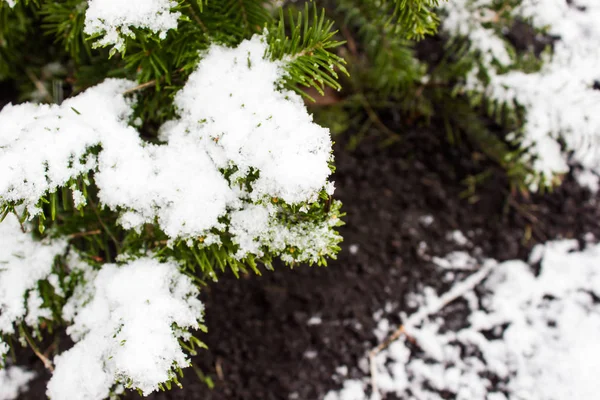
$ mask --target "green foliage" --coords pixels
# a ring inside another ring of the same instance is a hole
[[[226,16],[237,24],[245,35],[249,35],[261,32],[263,27],[273,19],[267,7],[270,2],[267,0],[225,0],[221,3],[226,11]]]
[[[158,143],[158,127],[176,116],[172,98],[183,86],[211,44],[234,46],[256,34],[263,35],[269,46],[266,57],[281,61],[287,72],[280,86],[311,97],[306,91],[312,87],[323,94],[326,87],[341,89],[339,75],[347,75],[344,58],[333,52],[343,44],[336,35],[334,24],[316,4],[308,4],[299,12],[283,13],[266,0],[180,0],[172,11],[181,13],[177,29],[169,30],[163,39],[147,29],[129,27],[133,35],[125,37],[121,51],[98,45],[99,35],[89,36],[84,31],[87,0],[60,0],[20,1],[12,8],[0,0],[0,81],[9,81],[17,86],[17,98],[0,99],[13,102],[32,100],[44,103],[57,103],[111,77],[128,78],[140,84],[128,94],[137,97],[134,119],[140,118],[142,139]],[[220,244],[205,244],[203,237],[172,241],[159,227],[158,223],[145,225],[140,231],[124,230],[118,222],[118,213],[101,207],[92,174],[73,179],[55,192],[48,194],[38,202],[43,212],[30,221],[38,228],[37,237],[62,238],[68,240],[70,252],[98,269],[105,263],[121,262],[129,257],[151,255],[160,260],[178,260],[183,271],[199,285],[206,285],[227,271],[237,276],[273,268],[274,250],[265,245],[262,256],[235,257],[237,246],[225,229],[211,232],[219,238]],[[272,198],[282,226],[304,229],[342,226],[341,204],[322,191],[317,202],[309,204],[307,211]],[[32,346],[48,331],[62,324],[60,312],[65,301],[85,277],[68,270],[66,260],[56,261],[55,269],[65,293],[58,295],[47,281],[41,281],[39,289],[44,303],[53,313],[52,321],[40,321],[40,332],[31,333],[22,328],[21,335]],[[323,239],[327,248],[317,255],[302,254],[304,250],[288,246],[284,250],[283,263],[293,266],[299,263],[326,265],[328,258],[335,258],[341,238],[337,233]],[[0,203],[0,220],[14,212],[24,224],[30,218],[18,203]],[[204,345],[193,336],[181,344],[191,355]],[[85,204],[76,207],[73,198],[74,191],[84,194]],[[180,384],[174,373],[163,388]],[[220,221],[225,227],[229,222],[227,216]],[[124,381],[125,387],[133,383]]]
[[[432,33],[437,25],[437,20],[430,7],[438,2],[420,1],[408,1],[340,0],[335,2],[323,1],[326,8],[341,28],[341,33],[345,43],[339,52],[348,62],[350,75],[341,98],[328,106],[315,110],[317,120],[339,131],[347,127],[357,131],[351,141],[353,147],[372,129],[382,135],[385,143],[397,140],[399,135],[387,127],[378,114],[389,106],[404,108],[413,107],[414,94],[426,72],[426,66],[417,59],[414,49],[414,39],[422,38],[424,34]],[[414,28],[417,23],[421,28]],[[429,22],[423,25],[423,21]]]
[[[315,3],[312,8],[306,2],[304,11],[299,13],[296,19],[291,8],[289,11],[287,27],[284,15],[282,10],[278,23],[268,29],[268,40],[271,59],[285,59],[288,79],[285,85],[294,90],[301,91],[298,86],[313,87],[322,95],[325,85],[337,90],[342,88],[338,81],[338,71],[348,74],[344,66],[345,60],[329,51],[339,46],[343,43],[332,39],[336,33],[333,29],[333,21],[326,21],[324,9],[319,15]],[[290,35],[286,34],[289,29]]]
[[[398,0],[390,1],[384,0],[383,3],[386,7],[389,3],[393,3],[393,18],[395,22],[401,29],[400,33],[408,39],[422,39],[427,35],[432,35],[436,33],[439,22],[439,20],[434,10],[439,4],[439,0]]]
[[[505,46],[511,61],[506,66],[475,49],[467,37],[436,34],[440,19],[434,13],[444,16],[444,10],[435,9],[443,3],[436,0],[341,0],[323,2],[330,16],[335,19],[346,42],[340,52],[348,62],[350,74],[343,94],[323,101],[323,105],[314,108],[317,121],[331,127],[334,132],[352,131],[349,147],[354,149],[367,135],[380,135],[382,146],[400,140],[404,129],[413,129],[425,125],[444,127],[441,131],[451,145],[458,146],[469,144],[506,172],[506,176],[512,190],[526,191],[529,184],[540,179],[533,170],[530,157],[522,146],[520,133],[525,120],[524,111],[517,104],[501,103],[488,97],[484,90],[464,89],[467,78],[473,73],[484,89],[488,83],[491,74],[501,74],[513,71],[535,72],[541,68],[543,56],[550,50],[528,39],[544,37],[544,31],[533,29],[527,22],[514,17],[514,10],[521,3],[517,0],[498,0],[482,6],[477,2],[468,3],[474,10],[471,24],[494,33]],[[390,127],[386,118],[390,110],[401,118]],[[522,34],[510,34],[517,27]]]
[[[17,49],[24,48],[26,44],[26,35],[34,26],[34,11],[24,3],[18,3],[12,10],[5,2],[0,2],[0,81],[9,78],[14,78],[17,74],[17,66],[22,66],[26,63],[25,54]]]
[[[368,1],[342,0],[336,3],[338,19],[343,21],[344,30],[347,40],[354,45],[348,48],[347,55],[351,60],[353,83],[360,91],[374,91],[379,96],[399,95],[422,76],[423,72],[420,63],[416,60],[412,48],[412,44],[403,33],[410,29],[404,20],[398,20],[392,24],[389,18],[394,12],[391,3],[382,2],[379,6]]]
[[[298,6],[286,3],[281,11],[267,0],[180,0],[172,10],[181,13],[176,30],[169,30],[163,40],[148,29],[131,27],[132,36],[125,37],[122,51],[98,45],[99,35],[91,37],[84,33],[86,0],[60,0],[19,1],[13,9],[0,0],[0,81],[11,80],[19,88],[18,100],[31,99],[47,103],[58,102],[112,76],[136,80],[140,84],[134,90],[138,100],[134,118],[140,118],[143,140],[158,143],[158,127],[176,116],[172,98],[183,86],[211,44],[234,46],[256,34],[263,34],[268,45],[267,57],[281,62],[287,73],[280,85],[316,102],[315,117],[340,132],[348,130],[356,133],[351,144],[358,145],[361,138],[374,131],[382,135],[384,144],[400,139],[402,130],[432,124],[444,127],[447,141],[455,146],[466,140],[505,171],[513,188],[525,191],[525,182],[532,173],[519,146],[518,131],[523,122],[522,110],[516,104],[500,104],[489,99],[481,92],[464,90],[464,84],[469,73],[475,69],[482,83],[488,78],[488,67],[466,38],[437,37],[427,41],[437,31],[439,19],[436,15],[437,0],[318,0]],[[100,207],[92,176],[81,176],[40,201],[43,211],[33,222],[39,227],[39,236],[67,237],[72,249],[85,261],[93,265],[116,261],[118,254],[131,256],[151,254],[162,260],[179,259],[183,270],[201,286],[217,280],[227,270],[237,276],[249,272],[260,274],[263,268],[273,268],[273,252],[265,245],[262,257],[234,258],[237,248],[226,231],[213,230],[221,244],[206,244],[203,237],[184,240],[171,240],[154,224],[147,224],[140,232],[124,230],[117,222],[117,214]],[[323,192],[307,212],[274,198],[279,220],[286,226],[338,226],[342,224],[341,204]],[[294,247],[285,248],[284,262],[293,267],[301,260],[322,266],[339,251],[340,236],[326,237],[327,251],[310,258]],[[494,65],[501,74],[512,69],[533,70],[541,66],[539,54],[519,50],[507,40],[508,49],[515,61],[509,66]],[[518,0],[494,1],[497,21],[485,21],[485,27],[501,33],[512,25],[511,10]],[[57,315],[61,307],[61,297],[55,294],[51,286],[42,282],[40,287],[44,303]],[[68,274],[64,260],[57,260],[56,268],[68,293],[81,277]],[[0,218],[19,210],[19,204],[1,204]],[[390,109],[402,117],[391,129],[384,116]],[[73,190],[81,191],[87,200],[84,206],[74,207]],[[184,346],[192,353],[203,344],[192,337]],[[428,51],[445,54],[441,60],[427,60]],[[327,106],[321,106],[317,94],[329,96]],[[174,374],[166,386],[179,383]],[[484,173],[469,182],[471,189]],[[510,141],[507,132],[516,133]],[[24,222],[27,215],[18,215]]]
[[[90,44],[83,32],[87,2],[80,0],[67,0],[63,2],[43,2],[40,11],[43,18],[43,28],[47,35],[53,35],[56,42],[62,44],[73,60],[88,59],[92,56],[91,51]]]

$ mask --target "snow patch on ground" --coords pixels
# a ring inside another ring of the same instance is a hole
[[[421,324],[406,327],[411,339],[404,337],[394,342],[376,357],[376,381],[381,394],[393,393],[402,398],[440,400],[449,395],[456,399],[486,399],[559,400],[596,398],[600,388],[596,373],[600,368],[600,344],[597,339],[600,328],[600,305],[597,300],[600,295],[600,245],[596,244],[579,251],[576,240],[553,241],[537,247],[532,252],[530,262],[510,261],[499,263],[487,261],[491,268],[490,274],[477,291],[467,291],[463,296],[469,307],[466,327],[454,332],[443,329],[444,318],[450,318],[442,312],[428,316]],[[345,381],[340,391],[327,393],[326,400],[362,400],[379,398],[371,392],[368,378]],[[446,294],[439,296],[429,289],[421,295],[412,295],[411,299],[418,307],[417,314],[439,302]],[[381,340],[394,330],[386,320],[382,319],[377,333]],[[540,275],[535,275],[530,264],[540,262]],[[411,351],[410,341],[414,342],[419,351]],[[459,281],[450,291],[465,283]],[[403,321],[413,320],[414,315]]]

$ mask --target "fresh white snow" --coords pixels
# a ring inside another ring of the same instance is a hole
[[[87,3],[80,3],[77,7],[82,7],[85,14],[84,32],[95,38],[94,46],[114,46],[115,51],[125,51],[125,37],[136,37],[132,28],[146,29],[157,35],[161,39],[165,39],[169,30],[177,29],[178,23],[181,13],[173,10],[179,4],[175,0],[88,0]],[[0,0],[6,2],[9,7],[13,7],[20,0]]]
[[[158,389],[158,385],[175,377],[174,367],[184,368],[190,364],[178,340],[188,340],[190,330],[197,329],[199,321],[202,317],[203,306],[197,298],[198,290],[190,278],[180,272],[176,263],[162,263],[150,258],[142,258],[121,266],[106,264],[98,271],[72,259],[71,265],[85,273],[86,284],[78,287],[63,310],[64,318],[72,323],[66,331],[76,343],[73,347],[55,358],[55,370],[48,385],[47,395],[54,400],[102,400],[108,397],[116,382],[139,389],[146,395]]]
[[[35,377],[35,373],[27,371],[20,367],[12,366],[5,369],[0,369],[0,400],[17,400],[19,393],[23,392],[27,388],[27,384]]]
[[[333,229],[340,221],[282,223],[278,216],[281,210],[279,203],[310,205],[316,201],[320,192],[333,193],[333,182],[329,182],[332,145],[329,131],[315,124],[298,94],[281,89],[280,83],[285,71],[282,63],[265,60],[267,46],[262,36],[242,42],[236,49],[216,46],[208,50],[183,89],[175,97],[179,118],[168,122],[161,128],[162,145],[144,143],[135,127],[129,125],[135,101],[122,93],[136,85],[130,81],[110,79],[59,105],[9,105],[0,110],[0,170],[7,172],[0,176],[0,202],[25,204],[30,217],[40,213],[40,199],[62,187],[72,185],[73,180],[93,173],[101,205],[121,212],[120,223],[127,229],[140,229],[144,224],[157,222],[171,239],[188,239],[197,244],[200,237],[205,245],[220,242],[214,231],[228,231],[238,248],[236,255],[240,259],[250,254],[262,256],[265,250],[277,253],[290,248],[296,249],[294,255],[284,253],[284,261],[318,261],[338,238]],[[83,206],[86,198],[76,189],[73,194],[76,206]],[[223,170],[232,172],[227,178]]]
[[[125,40],[124,36],[134,36],[131,27],[148,29],[156,34],[162,39],[166,38],[167,32],[172,29],[176,29],[181,13],[170,10],[177,6],[177,2],[172,0],[88,0],[88,8],[86,12],[84,32],[89,35],[101,35],[96,44],[100,46],[114,45],[115,49],[120,51],[124,50]]]
[[[600,244],[595,244],[581,250],[573,239],[546,243],[534,249],[529,263],[514,261],[499,263],[489,260],[483,262],[491,272],[477,292],[473,290],[466,291],[463,296],[469,310],[464,328],[453,331],[443,329],[444,320],[453,316],[435,311],[437,306],[449,293],[437,294],[430,288],[410,297],[419,310],[405,319],[406,330],[422,352],[414,353],[408,348],[406,337],[401,337],[375,358],[376,382],[380,393],[372,394],[370,390],[370,377],[345,381],[340,391],[327,393],[326,400],[356,400],[375,399],[387,393],[394,393],[401,398],[441,400],[444,392],[459,400],[487,399],[560,400],[596,398],[600,388],[596,373],[600,368],[600,344],[597,338],[600,331],[600,304],[596,301],[600,293]],[[394,330],[385,319],[381,319],[377,334],[383,339]],[[480,269],[464,281],[458,281],[450,291],[461,291],[460,287],[474,277]],[[536,276],[531,265],[539,262],[541,272]],[[426,316],[422,323],[412,325],[410,321],[421,321],[421,316]]]
[[[71,188],[75,207],[84,207],[87,199],[74,182],[78,180],[96,183],[100,207],[107,207],[119,213],[119,223],[127,229],[140,229],[145,223],[157,224],[172,240],[183,239],[192,247],[219,243],[221,234],[227,234],[238,247],[235,257],[262,256],[266,250],[288,262],[318,262],[340,238],[333,228],[340,223],[335,216],[320,222],[307,220],[293,223],[281,220],[282,203],[299,207],[300,213],[306,213],[322,192],[331,195],[335,186],[329,181],[332,144],[328,130],[314,124],[299,95],[281,88],[285,64],[266,60],[267,46],[263,37],[257,36],[235,48],[214,46],[204,53],[196,71],[175,98],[178,117],[160,128],[161,144],[144,143],[131,121],[136,95],[125,95],[136,83],[125,80],[109,79],[58,105],[21,104],[5,106],[0,112],[0,205],[11,205],[30,220],[40,213],[43,199],[63,187]],[[96,269],[82,262],[72,248],[66,261],[74,277],[83,274],[83,279],[63,309],[63,317],[70,325],[67,331],[76,345],[54,358],[55,369],[46,392],[54,400],[101,400],[122,387],[137,388],[147,395],[175,376],[175,371],[190,364],[179,342],[190,339],[190,331],[198,328],[203,306],[196,298],[198,291],[191,279],[181,273],[174,262],[160,263],[148,256],[137,260],[123,253],[119,256],[124,265],[106,264]],[[67,241],[37,241],[28,233],[23,233],[16,217],[10,213],[0,227],[0,333],[13,334],[15,322],[36,326],[40,318],[50,316],[36,287],[40,280],[48,280],[62,296],[58,277],[51,272],[55,256],[66,254]],[[116,1],[90,1],[89,19],[95,5],[112,4],[111,12],[119,13]],[[115,24],[120,20],[113,15],[96,16],[103,23]],[[0,342],[0,356],[9,350]],[[171,2],[147,2],[152,7]],[[133,1],[120,10],[126,13]]]
[[[11,334],[15,332],[14,324],[22,321],[31,326],[37,326],[40,317],[50,317],[49,310],[42,308],[42,301],[39,295],[37,285],[39,281],[47,279],[51,274],[55,257],[63,253],[66,248],[66,241],[47,241],[41,242],[34,239],[30,232],[22,232],[19,222],[14,214],[9,214],[0,225],[0,333]],[[4,352],[0,343],[0,355]]]
[[[135,85],[133,82],[121,80],[106,80],[105,82],[73,98],[65,100],[61,105],[50,105],[26,103],[19,105],[7,105],[0,112],[0,171],[0,203],[22,203],[32,217],[41,211],[37,204],[46,193],[56,192],[59,187],[68,186],[69,181],[94,170],[97,164],[97,158],[89,152],[91,148],[100,144],[109,145],[108,136],[138,137],[137,131],[127,126],[127,120],[132,113],[131,102],[122,96],[123,91]]]

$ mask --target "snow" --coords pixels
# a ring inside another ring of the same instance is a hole
[[[95,39],[95,46],[114,46],[114,49],[121,52],[125,51],[125,43],[126,37],[136,37],[133,28],[145,29],[157,35],[159,39],[165,39],[169,30],[177,29],[178,21],[182,14],[172,10],[178,6],[177,1],[171,0],[88,0],[86,5],[84,1],[77,6],[85,9],[84,33],[91,36]],[[18,0],[5,0],[9,7],[14,7]]]
[[[267,45],[259,35],[235,48],[212,46],[175,99],[178,116],[160,129],[161,144],[144,143],[131,120],[136,99],[126,94],[136,83],[112,78],[58,105],[21,104],[4,106],[0,113],[0,205],[15,206],[19,213],[31,219],[41,212],[42,199],[64,187],[70,188],[76,208],[84,207],[88,200],[75,181],[96,182],[99,205],[119,213],[119,223],[126,229],[141,229],[145,223],[156,224],[173,240],[184,239],[189,246],[219,244],[222,234],[238,246],[234,257],[241,259],[249,255],[278,254],[286,262],[319,262],[341,239],[333,228],[341,224],[334,213],[316,221],[304,217],[321,195],[332,194],[335,185],[329,181],[332,144],[328,130],[315,125],[300,96],[279,86],[285,72],[284,63],[265,60]],[[190,364],[178,340],[189,340],[191,330],[198,329],[203,307],[196,297],[198,289],[174,262],[160,263],[149,256],[137,259],[122,253],[118,258],[123,265],[105,264],[98,270],[82,262],[73,249],[66,263],[79,283],[63,309],[63,317],[70,325],[67,330],[75,345],[54,358],[55,370],[46,391],[53,400],[102,400],[119,388],[137,388],[147,395],[175,376],[175,370]],[[40,318],[51,316],[36,288],[39,280],[47,280],[63,296],[58,277],[52,274],[54,257],[66,253],[66,241],[37,241],[24,232],[15,216],[10,213],[0,227],[0,333],[14,334],[14,322],[36,326]],[[96,5],[103,2],[91,1],[88,20]],[[298,215],[285,216],[293,206]],[[112,19],[98,16],[105,23],[115,23]],[[0,351],[3,356],[8,348],[2,342]]]
[[[204,57],[198,68],[190,77],[183,90],[177,94],[175,100],[181,119],[164,127],[163,136],[170,139],[193,136],[202,141],[210,157],[220,169],[236,166],[235,178],[246,176],[254,170],[260,171],[260,175],[252,185],[253,191],[247,194],[254,200],[270,197],[280,198],[290,204],[310,201],[324,188],[331,172],[327,163],[332,160],[330,132],[314,123],[300,96],[290,91],[278,90],[278,84],[285,73],[282,63],[264,60],[267,45],[261,36],[256,36],[251,40],[244,41],[237,49],[214,46]]]
[[[49,310],[42,308],[42,302],[37,289],[38,282],[47,279],[52,272],[54,259],[66,250],[66,241],[46,241],[42,242],[34,240],[31,234],[22,232],[18,219],[14,214],[9,214],[0,225],[0,333],[11,334],[15,333],[14,325],[22,321],[31,326],[37,326],[40,317],[50,317]]]
[[[83,400],[102,400],[109,396],[110,389],[118,382],[138,388],[146,395],[158,389],[158,385],[170,380],[174,375],[174,367],[184,368],[190,364],[179,343],[179,339],[187,339],[190,329],[197,329],[204,307],[197,298],[198,290],[190,278],[179,272],[176,262],[161,263],[150,258],[141,258],[124,265],[105,264],[99,272],[81,263],[74,265],[85,274],[86,284],[78,287],[63,310],[64,318],[72,323],[66,331],[76,343],[73,347],[55,358],[55,371],[48,385],[47,395],[54,400],[64,400],[76,398]]]
[[[481,53],[482,63],[485,67],[492,67],[494,61],[501,65],[506,66],[511,64],[511,58],[503,40],[497,36],[493,29],[484,27],[484,23],[492,21],[494,17],[494,13],[491,9],[494,2],[491,0],[455,0],[441,3],[441,9],[445,14],[442,20],[441,30],[446,32],[453,36],[469,37],[472,49]]]
[[[423,226],[427,227],[431,226],[434,222],[435,220],[433,216],[431,215],[424,215],[419,217],[419,221]]]
[[[333,193],[333,183],[329,182],[332,145],[329,131],[314,123],[300,96],[280,88],[279,83],[285,73],[282,63],[265,60],[267,45],[260,35],[234,48],[214,46],[209,49],[184,87],[174,98],[179,118],[166,123],[161,129],[162,144],[145,143],[130,123],[134,101],[122,94],[136,84],[125,80],[109,80],[57,105],[9,105],[0,111],[0,169],[8,172],[0,177],[0,203],[23,204],[31,218],[40,212],[40,199],[75,180],[93,173],[101,205],[121,213],[119,222],[124,228],[138,230],[146,223],[156,223],[172,239],[206,239],[205,244],[220,242],[214,232],[227,233],[238,247],[236,255],[240,259],[250,255],[262,256],[265,251],[284,252],[284,261],[313,262],[330,253],[331,243],[339,243],[339,236],[331,229],[340,223],[335,218],[319,222],[283,223],[281,203],[304,205],[306,211],[322,192]],[[73,189],[73,197],[76,207],[84,206],[87,200],[80,191]]]
[[[87,204],[87,200],[82,192],[75,188],[76,187],[71,187],[73,199],[73,203],[75,208],[78,209],[83,207]]]
[[[281,200],[289,204],[311,203],[317,200],[319,192],[331,188],[329,163],[332,159],[330,132],[313,122],[298,94],[278,89],[278,83],[285,72],[281,64],[263,59],[267,46],[262,37],[256,36],[244,42],[236,49],[214,46],[205,54],[197,69],[174,99],[180,119],[167,122],[161,129],[161,137],[167,144],[158,146],[138,146],[133,143],[123,143],[114,146],[128,151],[101,152],[99,172],[96,177],[102,203],[114,209],[131,208],[121,221],[126,228],[139,229],[143,223],[151,223],[157,219],[162,228],[171,238],[206,237],[212,228],[225,229],[218,219],[228,213],[229,219],[228,230],[234,243],[238,245],[237,259],[251,254],[262,256],[266,247],[277,254],[289,247],[303,249],[295,256],[284,255],[284,261],[314,261],[327,252],[328,245],[338,236],[331,229],[338,222],[283,224],[277,219],[281,209],[275,204]],[[221,173],[223,169],[234,171],[228,179]],[[251,190],[246,190],[244,182],[250,182]]]
[[[325,396],[324,400],[361,400],[366,399],[363,390],[363,385],[361,381],[357,380],[346,380],[343,384],[343,388],[338,394],[331,392]]]
[[[449,232],[446,236],[446,240],[451,241],[455,243],[460,246],[466,246],[470,243],[468,238],[459,230],[455,230],[451,232]]]
[[[574,176],[581,187],[586,187],[593,193],[597,193],[600,188],[600,180],[599,175],[589,170],[583,170],[581,171],[575,171]]]
[[[69,181],[93,170],[96,165],[96,159],[88,150],[100,144],[105,136],[112,135],[138,136],[136,131],[127,127],[126,120],[131,114],[131,102],[125,99],[120,93],[133,86],[133,82],[121,80],[106,80],[105,82],[73,98],[65,100],[61,105],[42,105],[27,103],[15,106],[9,104],[0,111],[0,124],[3,128],[0,134],[0,168],[3,172],[0,176],[0,203],[22,203],[32,217],[42,211],[38,204],[41,198],[48,193],[56,192],[59,187],[68,186]]]
[[[119,51],[125,50],[125,36],[135,37],[132,27],[147,29],[158,35],[160,39],[166,38],[167,32],[172,29],[176,29],[181,13],[170,10],[177,6],[177,2],[172,0],[88,0],[88,7],[85,20],[84,32],[89,35],[101,35],[95,45],[102,46],[114,45],[115,49]]]
[[[577,163],[597,175],[600,171],[600,114],[596,111],[600,105],[600,91],[594,89],[594,83],[600,81],[600,73],[597,67],[600,62],[600,49],[597,44],[600,39],[600,26],[596,23],[600,17],[600,3],[593,0],[526,0],[510,11],[513,17],[531,21],[537,28],[546,28],[549,35],[560,38],[554,43],[552,55],[544,57],[544,63],[540,71],[533,73],[526,73],[516,70],[501,74],[493,62],[506,66],[513,63],[507,57],[506,45],[495,30],[483,27],[484,23],[495,22],[497,17],[490,9],[490,0],[462,0],[444,3],[443,8],[448,14],[443,23],[443,29],[452,35],[469,36],[473,50],[482,51],[481,67],[476,67],[469,73],[465,87],[467,91],[483,92],[490,97],[509,104],[515,101],[526,109],[526,121],[522,129],[523,134],[517,133],[522,148],[527,150],[523,160],[531,164],[537,175],[529,177],[529,187],[536,191],[540,185],[550,185],[556,176],[568,172],[568,163]],[[476,78],[479,68],[487,72],[491,81],[486,86]],[[564,141],[567,151],[563,153],[559,139]],[[590,183],[592,190],[597,184],[597,178]]]
[[[448,254],[444,257],[432,257],[432,262],[438,266],[438,267],[451,270],[455,269],[464,270],[475,270],[478,264],[477,260],[473,257],[467,252],[463,251],[455,251]]]
[[[17,399],[18,395],[26,390],[28,383],[35,377],[35,373],[27,371],[20,367],[14,366],[8,367],[10,368],[0,370],[0,400],[13,400]]]
[[[597,333],[600,329],[600,306],[596,300],[600,292],[600,244],[591,244],[580,250],[576,240],[561,240],[540,245],[532,251],[530,263],[540,262],[540,273],[536,277],[530,264],[516,260],[500,263],[490,260],[484,261],[484,267],[463,281],[457,283],[446,293],[437,296],[432,289],[424,290],[422,295],[410,297],[418,303],[418,311],[404,320],[407,332],[422,352],[412,353],[405,337],[401,337],[375,358],[376,382],[381,394],[392,393],[402,398],[437,400],[450,397],[458,399],[488,399],[559,400],[596,398],[600,385],[595,375],[600,367],[600,345],[597,340]],[[469,306],[466,326],[456,331],[442,330],[443,320],[452,316],[437,311],[451,292],[461,293]],[[378,398],[376,394],[370,394],[369,377],[344,381],[341,391],[327,393],[326,400],[359,400]],[[477,274],[481,274],[487,265],[489,275],[476,293],[470,285]],[[378,336],[384,337],[394,331],[385,318],[380,320],[379,326],[388,328]]]

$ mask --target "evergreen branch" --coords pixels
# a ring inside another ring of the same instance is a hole
[[[226,16],[230,19],[237,22],[242,27],[245,34],[249,35],[260,32],[265,25],[272,22],[272,18],[266,6],[269,1],[267,0],[226,0],[222,2],[227,13]]]
[[[384,3],[378,6],[373,6],[370,1],[362,0],[340,0],[336,5],[336,10],[343,18],[344,29],[342,31],[346,39],[350,44],[354,41],[351,35],[355,35],[364,50],[363,52],[349,51],[354,58],[352,63],[353,69],[351,75],[354,85],[361,88],[360,91],[377,91],[378,96],[393,96],[397,98],[404,97],[406,89],[419,80],[423,74],[422,67],[414,55],[411,42],[407,40],[398,26],[388,23],[393,11],[389,3]]]
[[[188,9],[192,15],[193,20],[198,24],[205,34],[207,34],[208,30],[206,26],[195,11],[192,5],[190,5]],[[200,13],[203,9],[203,3],[201,0],[197,2]]]
[[[85,13],[87,6],[87,2],[80,0],[68,0],[65,2],[43,2],[41,10],[41,14],[43,18],[42,28],[46,30],[47,34],[52,34],[56,37],[56,42],[62,42],[66,50],[70,53],[72,58],[78,59],[83,55],[91,58],[91,49],[84,33]]]
[[[330,51],[344,43],[333,39],[337,31],[333,31],[333,21],[325,19],[325,9],[319,14],[314,2],[311,9],[307,3],[303,12],[299,12],[296,20],[291,9],[289,13],[287,26],[282,10],[278,23],[268,28],[269,57],[274,60],[284,60],[287,72],[286,87],[310,97],[299,89],[298,85],[315,88],[322,96],[324,92],[324,87],[329,86],[339,91],[341,87],[338,81],[338,71],[348,75],[344,59]]]
[[[419,40],[425,38],[423,36],[435,34],[439,23],[439,19],[433,10],[439,5],[439,0],[393,0],[393,7],[392,20],[399,28],[401,34],[408,39],[415,39]],[[384,5],[388,2],[384,0]]]

